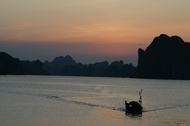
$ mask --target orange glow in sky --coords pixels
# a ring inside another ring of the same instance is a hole
[[[155,36],[164,33],[170,35],[177,35],[182,37],[186,41],[190,41],[190,0],[161,0],[157,1],[149,0],[75,0],[31,0],[33,1],[25,0],[0,0],[0,42],[5,41],[12,43],[22,42],[23,43],[45,43],[49,44],[61,43],[65,45],[70,42],[72,45],[83,44],[83,49],[79,46],[68,47],[70,51],[66,52],[62,50],[54,50],[60,52],[60,55],[68,55],[64,53],[67,53],[76,52],[78,56],[81,51],[81,58],[83,53],[87,53],[95,55],[115,56],[134,55],[137,59],[137,49],[147,47]],[[5,51],[9,51],[8,46]],[[0,50],[4,51],[1,47]]]

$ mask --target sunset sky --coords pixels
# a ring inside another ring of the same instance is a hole
[[[190,41],[190,0],[0,0],[0,51],[4,51],[22,60],[34,60],[39,59],[43,61],[46,59],[50,61],[57,56],[71,55],[76,61],[84,63],[92,63],[106,60],[110,61],[117,60],[123,60],[126,64],[131,62],[136,65],[138,57],[137,52],[138,48],[142,48],[144,49],[152,42],[153,38],[163,33],[170,35],[168,36],[178,35],[185,41]]]

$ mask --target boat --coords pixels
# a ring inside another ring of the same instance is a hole
[[[143,107],[142,104],[142,88],[139,93],[140,98],[139,101],[132,101],[128,103],[129,102],[125,101],[125,110],[126,114],[142,114]]]

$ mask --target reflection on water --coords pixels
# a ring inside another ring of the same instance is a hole
[[[136,118],[141,118],[143,113],[136,114],[130,113],[126,113],[125,112],[126,116],[133,118],[131,119]]]
[[[121,126],[132,125],[144,125],[148,126],[163,125],[169,126],[178,125],[190,125],[190,112],[187,110],[190,110],[190,88],[189,81],[160,80],[156,80],[117,78],[99,78],[77,77],[67,77],[45,76],[0,76],[0,125],[5,126],[34,126],[53,125],[60,126],[64,125],[71,126],[75,125],[76,126],[98,126],[96,125],[105,126],[113,126],[117,125]],[[125,114],[125,107],[124,100],[128,101],[139,100],[138,90],[143,88],[143,114],[137,115]]]

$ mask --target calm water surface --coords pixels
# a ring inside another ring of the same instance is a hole
[[[190,126],[190,81],[166,80],[154,80],[138,79],[118,78],[76,77],[42,76],[0,76],[0,126],[129,126],[133,125],[138,126]],[[144,111],[142,115],[134,116],[126,115],[124,111],[124,101],[139,100],[138,91],[142,88],[143,90],[143,101]]]

